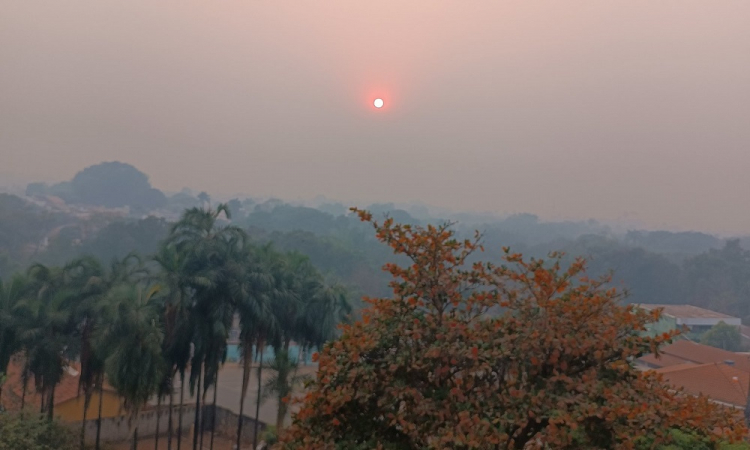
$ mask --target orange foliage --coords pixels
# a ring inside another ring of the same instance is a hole
[[[692,397],[666,388],[657,375],[637,371],[630,362],[642,354],[653,352],[674,337],[673,333],[653,338],[642,336],[645,326],[659,317],[620,303],[622,293],[606,286],[606,281],[586,278],[584,261],[580,259],[562,270],[559,254],[552,254],[549,261],[529,260],[504,248],[507,267],[478,262],[468,265],[467,257],[480,249],[478,233],[473,240],[457,241],[448,225],[425,228],[394,224],[392,218],[379,225],[368,212],[356,210],[362,220],[372,222],[379,239],[412,260],[407,268],[389,264],[384,268],[393,275],[393,298],[365,300],[370,304],[361,321],[344,327],[342,338],[327,345],[318,356],[319,371],[289,429],[283,436],[278,448],[299,449],[365,449],[636,448],[637,437],[650,436],[655,445],[665,442],[672,427],[687,430],[718,440],[739,440],[747,430],[731,411],[701,398]]]

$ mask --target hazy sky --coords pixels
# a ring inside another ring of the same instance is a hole
[[[649,226],[737,233],[750,231],[750,4],[747,0],[468,1],[236,0],[214,1],[0,0],[0,174],[28,180],[63,180],[87,165],[113,160],[132,163],[150,175],[154,186],[172,192],[186,186],[218,194],[239,192],[290,199],[324,196],[350,201],[417,201],[464,210],[536,213],[545,218],[636,219]],[[379,95],[387,106],[377,111],[370,104]]]

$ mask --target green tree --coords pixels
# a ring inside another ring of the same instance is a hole
[[[685,261],[684,266],[686,289],[688,294],[687,303],[743,318],[750,316],[750,303],[744,300],[750,296],[750,253],[741,247],[739,240],[729,240],[722,249],[713,249]]]
[[[108,350],[108,355],[105,361],[106,374],[109,381],[123,399],[128,418],[133,450],[137,448],[139,414],[150,398],[157,392],[166,368],[162,353],[162,344],[163,334],[159,326],[158,315],[158,288],[139,285],[120,285],[111,290],[108,295],[116,313],[112,322],[102,329],[101,339]]]
[[[247,244],[243,253],[245,259],[238,261],[244,272],[240,278],[241,282],[235,286],[235,295],[240,324],[240,344],[243,372],[236,442],[237,448],[241,448],[241,442],[244,406],[248,388],[254,347],[261,353],[269,336],[273,334],[276,327],[275,320],[270,303],[278,293],[274,291],[275,283],[272,272],[262,262],[255,247]]]
[[[82,390],[84,398],[83,414],[80,433],[80,448],[83,450],[85,445],[85,434],[87,414],[90,403],[97,381],[101,382],[103,370],[103,360],[94,349],[93,335],[100,312],[100,302],[107,289],[104,277],[104,269],[97,259],[89,257],[84,257],[74,261],[68,271],[73,279],[75,288],[72,304],[72,317],[79,340],[78,358],[80,362],[79,394]]]
[[[722,321],[721,321],[706,332],[701,338],[701,343],[726,350],[736,352],[742,350],[741,335],[738,327],[729,325]]]
[[[232,294],[230,278],[236,273],[227,270],[230,261],[244,245],[246,236],[243,230],[235,226],[221,224],[221,214],[229,220],[230,216],[227,205],[219,204],[216,209],[193,208],[185,211],[180,221],[173,226],[166,242],[187,258],[186,267],[192,281],[189,287],[193,293],[193,300],[190,319],[191,323],[193,350],[190,379],[191,389],[196,392],[196,411],[193,444],[194,450],[198,449],[198,439],[203,437],[200,404],[209,387],[215,384],[219,367],[223,362],[226,352],[226,342],[233,317],[236,300]]]
[[[64,368],[70,359],[76,355],[77,342],[74,336],[73,306],[80,286],[75,286],[71,277],[72,269],[77,263],[73,263],[65,267],[49,267],[39,264],[32,265],[28,270],[29,288],[28,295],[16,305],[16,310],[22,330],[19,335],[25,354],[24,371],[33,375],[37,391],[41,394],[41,409],[48,412],[48,417],[52,419],[54,412],[54,392],[62,377]]]
[[[188,256],[178,251],[174,245],[162,245],[157,253],[153,258],[158,266],[158,281],[165,291],[161,308],[161,320],[165,335],[163,343],[163,353],[168,369],[165,375],[169,380],[168,384],[172,387],[175,376],[179,375],[180,383],[180,407],[178,416],[177,439],[177,449],[181,448],[185,376],[190,361],[192,330],[190,320],[193,300],[190,287],[195,283],[187,266]],[[173,423],[172,415],[174,400],[173,387],[169,392],[168,446],[171,450]]]
[[[0,417],[0,450],[75,450],[77,446],[74,434],[70,429],[55,421],[47,421],[44,417],[25,414],[3,413]]]
[[[274,359],[265,364],[265,369],[273,372],[270,378],[264,383],[261,398],[262,402],[266,401],[271,398],[275,400],[277,408],[277,414],[275,428],[278,434],[283,429],[285,420],[288,413],[288,404],[295,389],[301,386],[310,377],[298,373],[299,363],[297,359],[289,357],[289,353],[284,350],[280,350],[275,355]]]
[[[84,394],[84,414],[80,439],[82,449],[85,441],[85,424],[88,407],[95,388],[99,388],[99,400],[95,446],[97,450],[100,446],[103,398],[103,387],[105,380],[105,359],[109,350],[103,342],[97,342],[95,337],[101,333],[100,329],[108,326],[115,320],[118,305],[110,294],[116,289],[124,285],[135,285],[147,274],[139,255],[132,253],[121,259],[113,259],[107,273],[98,276],[98,261],[94,260],[83,266],[92,272],[77,304],[75,313],[81,340],[80,354],[81,372],[79,388]]]
[[[7,369],[12,356],[21,349],[21,342],[19,334],[21,330],[17,318],[15,311],[17,305],[22,299],[26,293],[28,282],[27,278],[23,275],[17,274],[11,278],[8,283],[4,283],[0,279],[0,374],[7,374]],[[2,384],[0,384],[0,401],[2,398]]]

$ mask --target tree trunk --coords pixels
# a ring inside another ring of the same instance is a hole
[[[172,450],[173,425],[173,410],[174,388],[173,383],[174,377],[174,373],[171,378],[169,398],[168,426],[167,440],[168,442],[167,446],[168,450]]]
[[[182,429],[183,417],[184,395],[184,381],[185,377],[184,371],[181,371],[180,378],[181,382],[180,403],[180,407],[178,417],[178,425],[177,446],[177,450],[181,450]]]
[[[53,386],[50,391],[49,398],[48,411],[48,420],[51,421],[53,420],[54,408],[54,400],[55,386]]]
[[[85,434],[87,415],[87,411],[90,404],[92,394],[89,386],[84,393],[84,401],[82,417],[82,422],[80,434],[80,449],[84,450],[85,446]]]
[[[254,427],[253,448],[255,449],[257,446],[258,435],[259,419],[259,411],[261,402],[262,376],[263,349],[259,344],[259,349],[260,353],[258,369],[258,386],[256,406],[256,410]]]
[[[200,403],[202,387],[201,384],[203,368],[201,363],[199,367],[199,371],[197,383],[196,396],[196,403],[195,416],[194,427],[193,446],[193,450],[198,450],[198,438],[200,423]]]
[[[23,415],[23,411],[25,406],[25,401],[27,390],[27,382],[22,381],[23,385],[22,387],[21,406],[21,412]]]
[[[242,388],[241,393],[239,414],[237,430],[237,435],[236,448],[241,449],[241,442],[243,419],[244,404],[248,387],[252,361],[252,345],[245,345],[243,348],[243,369]]]
[[[276,424],[276,429],[277,435],[280,433],[284,425],[284,420],[286,416],[287,404],[283,400],[283,398],[279,396],[278,401],[277,415]]]
[[[162,397],[159,392],[158,397],[156,414],[157,416],[156,421],[155,444],[155,450],[158,450],[159,441],[160,423],[161,413]]]
[[[95,445],[95,450],[100,450],[100,442],[101,426],[102,418],[103,396],[103,385],[104,379],[103,375],[100,375],[99,380],[99,399],[98,412],[97,425]]]
[[[199,446],[200,450],[204,449],[203,443],[205,427],[206,404],[207,388],[204,388],[202,396],[201,416],[200,425],[200,433]],[[204,373],[204,378],[208,383],[208,373]]]
[[[215,373],[214,383],[213,402],[213,407],[211,423],[211,433],[209,449],[213,450],[215,430],[216,420],[216,408],[218,385],[218,368]]]
[[[132,448],[132,450],[137,450],[138,444],[138,426],[136,425],[133,435]]]

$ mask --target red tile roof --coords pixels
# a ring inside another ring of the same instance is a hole
[[[717,348],[700,344],[682,339],[660,349],[660,356],[656,358],[653,354],[641,356],[640,360],[645,363],[655,367],[665,367],[688,363],[698,364],[717,363],[723,363],[727,361],[733,361],[733,367],[739,370],[750,373],[750,355],[732,352]]]
[[[676,387],[681,387],[687,392],[694,395],[705,395],[713,400],[732,405],[746,407],[748,387],[750,382],[750,373],[725,364],[717,363],[709,363],[700,365],[686,364],[657,369],[656,372],[661,374],[666,382]]]
[[[23,363],[21,356],[14,356],[8,366],[6,383],[3,386],[2,406],[9,410],[15,410],[20,408],[20,401],[23,394],[23,384],[21,378]],[[55,388],[54,401],[55,405],[57,405],[80,396],[78,391],[80,364],[71,362],[64,372],[61,381]],[[41,406],[41,400],[35,388],[33,377],[28,381],[25,401],[27,405]],[[105,380],[104,386],[104,390],[115,391]]]

